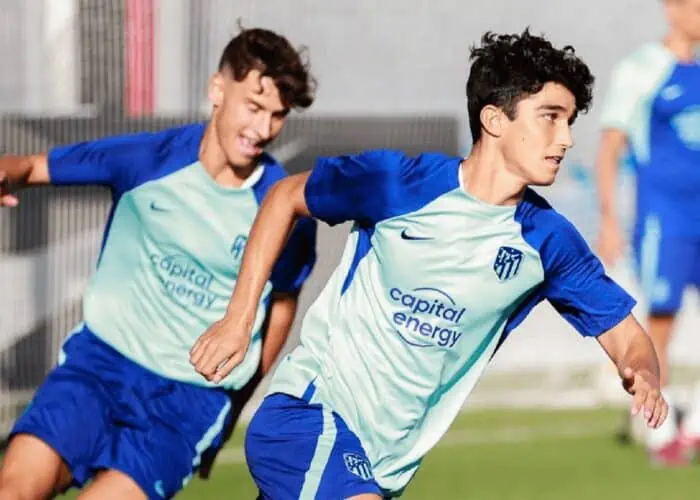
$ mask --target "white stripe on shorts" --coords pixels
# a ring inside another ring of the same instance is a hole
[[[301,500],[312,500],[315,498],[319,488],[321,479],[336,440],[337,432],[333,415],[331,410],[323,406],[323,429],[318,439],[317,445],[311,462],[308,470],[305,475],[303,486],[299,498]]]

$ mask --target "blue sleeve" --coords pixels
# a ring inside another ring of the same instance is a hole
[[[305,197],[308,208],[313,216],[331,225],[353,220],[365,226],[370,226],[389,218],[414,211],[446,192],[459,187],[458,170],[460,159],[437,154],[425,154],[409,158],[400,152],[389,150],[375,150],[356,155],[320,158],[308,179],[305,189]]]
[[[571,223],[566,222],[549,235],[541,250],[545,272],[544,295],[561,315],[583,336],[597,336],[609,330],[629,315],[635,305],[635,300],[605,274],[603,267],[597,257],[593,254],[585,241]]]
[[[317,224],[313,219],[303,218],[298,220],[282,253],[275,265],[270,278],[273,288],[273,292],[279,292],[297,294],[300,290],[313,269],[316,258],[316,240]]]
[[[151,159],[153,148],[148,148],[146,139],[147,134],[137,134],[112,137],[52,148],[48,154],[48,166],[50,182],[56,185],[84,185],[88,184],[108,186],[119,191],[126,191],[128,185],[136,174],[136,166],[145,166],[145,162],[152,163]]]

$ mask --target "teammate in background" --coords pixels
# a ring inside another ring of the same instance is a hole
[[[576,229],[528,186],[552,184],[567,150],[572,147],[571,124],[591,104],[593,76],[572,48],[556,49],[546,39],[525,32],[519,35],[484,35],[481,46],[472,51],[473,62],[467,85],[468,107],[474,146],[467,159],[432,153],[411,157],[388,149],[319,160],[312,172],[286,178],[270,190],[256,219],[227,315],[193,345],[191,361],[208,380],[221,380],[244,357],[252,329],[254,307],[295,218],[311,215],[330,224],[355,222],[340,264],[304,319],[300,345],[279,364],[268,395],[249,426],[246,439],[246,459],[263,499],[330,498],[376,499],[398,495],[404,490],[425,456],[446,431],[496,350],[538,302],[547,299],[582,335],[596,338],[618,367],[626,389],[634,395],[633,412],[641,411],[652,428],[663,422],[668,408],[659,390],[658,362],[649,338],[630,313],[635,301],[609,278]]]
[[[239,390],[270,368],[287,338],[296,310],[297,296],[314,263],[316,223],[308,218],[297,225],[271,275],[266,279],[257,304],[250,304],[251,332],[245,358],[227,377],[215,383],[204,381],[188,362],[191,345],[208,326],[223,315],[236,281],[248,234],[264,194],[286,173],[263,149],[279,135],[291,108],[308,108],[312,103],[312,81],[301,55],[280,35],[262,28],[244,30],[227,44],[207,90],[213,109],[209,124],[195,124],[158,132],[107,138],[53,149],[46,154],[0,159],[4,179],[22,184],[103,185],[111,188],[114,203],[107,225],[99,261],[84,297],[84,320],[63,344],[59,365],[48,376],[24,414],[16,422],[0,474],[0,499],[37,499],[50,497],[71,485],[81,487],[93,479],[78,498],[101,499],[171,498],[187,484],[207,451],[218,449],[233,410],[229,392]],[[19,200],[3,189],[2,205],[15,206]]]
[[[648,331],[659,357],[662,387],[669,383],[668,350],[675,318],[681,306],[683,293],[688,285],[700,285],[700,61],[694,56],[694,48],[700,40],[700,0],[663,0],[670,28],[663,42],[647,44],[618,64],[614,71],[602,113],[603,134],[597,161],[597,168],[601,215],[599,250],[602,260],[613,266],[623,253],[624,239],[617,208],[616,183],[618,163],[627,148],[636,169],[636,216],[633,235],[633,245],[638,277],[648,305]],[[668,465],[686,464],[692,453],[700,451],[700,399],[691,411],[680,434],[674,408],[671,403],[669,419],[660,428],[647,430],[647,444],[652,461]]]

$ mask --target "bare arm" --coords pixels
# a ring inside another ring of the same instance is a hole
[[[250,233],[242,261],[240,273],[226,315],[244,319],[245,323],[251,328],[264,287],[291,231],[296,218],[310,215],[304,197],[304,189],[309,172],[285,178],[272,187],[262,203]]]
[[[245,356],[260,298],[266,283],[292,229],[296,218],[310,215],[305,199],[304,192],[309,173],[303,173],[281,180],[270,189],[261,206],[251,230],[244,254],[238,279],[224,318],[212,326],[194,345],[191,352],[191,361],[197,370],[209,380],[217,382],[221,381]]]
[[[629,315],[626,319],[599,337],[598,341],[618,369],[625,389],[635,397],[631,413],[636,414],[643,409],[646,418],[650,427],[657,427],[665,420],[668,410],[667,405],[660,391],[660,371],[657,356],[651,340],[633,316]]]
[[[276,361],[289,336],[296,314],[298,302],[298,296],[291,294],[274,293],[273,296],[268,318],[268,324],[262,351],[261,367],[263,376],[269,372]]]
[[[599,194],[600,209],[603,216],[611,216],[615,218],[618,217],[615,200],[615,190],[617,178],[617,173],[619,161],[626,144],[626,136],[623,131],[614,129],[607,129],[603,133],[600,147],[596,163],[597,187]]]
[[[49,183],[48,161],[45,154],[20,156],[16,155],[8,155],[0,157],[0,206],[16,206],[18,202],[17,198],[9,193],[10,184],[19,187],[26,185],[37,184],[45,184]]]
[[[613,264],[621,254],[623,246],[622,233],[618,214],[615,194],[616,190],[618,163],[626,144],[626,136],[623,131],[615,129],[606,129],[603,133],[596,163],[596,177],[601,215],[601,224],[599,240],[599,249],[601,256],[606,263]]]

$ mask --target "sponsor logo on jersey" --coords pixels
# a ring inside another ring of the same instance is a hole
[[[392,314],[392,320],[399,336],[408,344],[417,347],[428,347],[435,346],[453,348],[461,338],[463,334],[458,327],[467,309],[460,306],[445,292],[436,288],[422,287],[407,291],[394,287],[389,290],[390,301],[400,309]]]
[[[150,259],[158,277],[162,283],[166,294],[185,307],[194,307],[206,309],[211,309],[217,298],[222,298],[210,290],[214,277],[211,273],[192,259],[184,255],[173,255],[161,256],[153,253]]]

